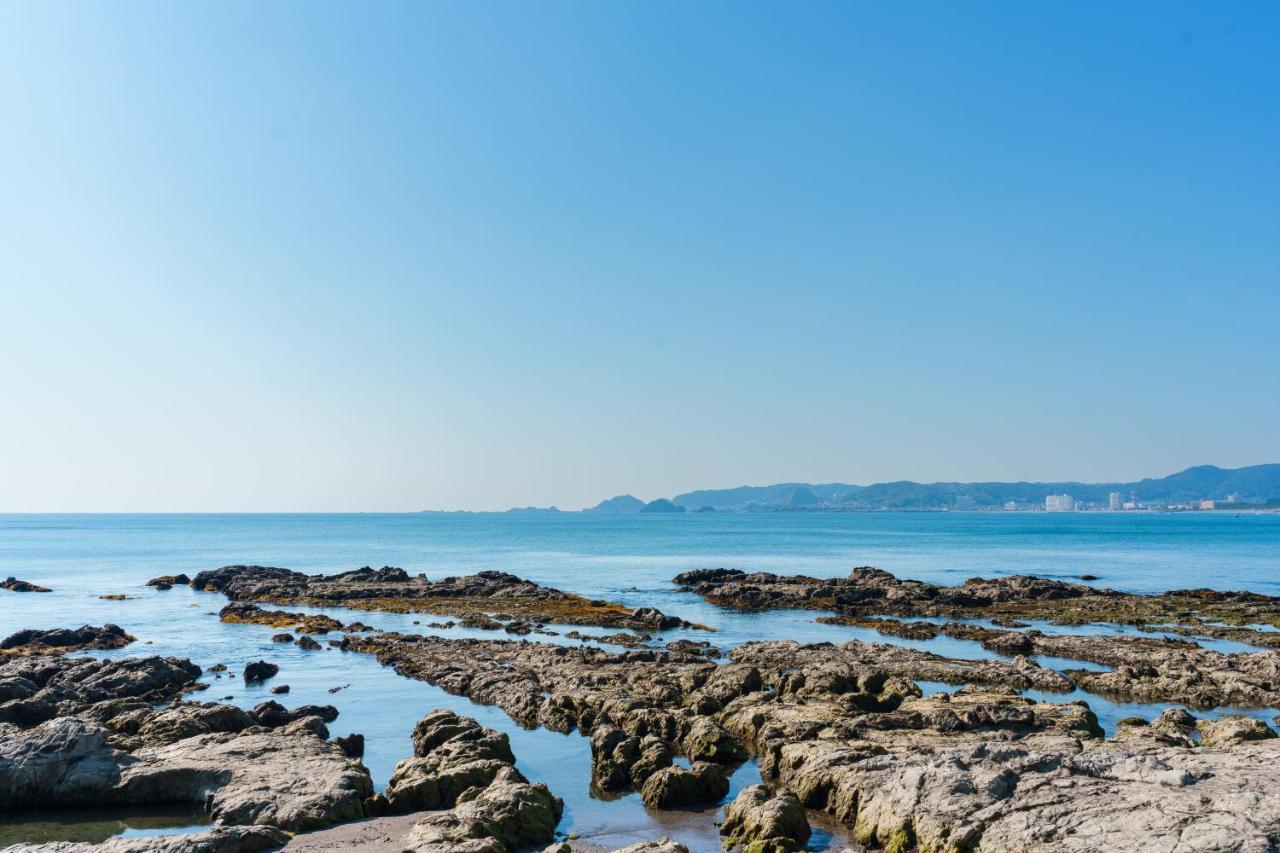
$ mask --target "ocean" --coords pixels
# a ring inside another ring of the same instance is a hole
[[[560,830],[616,846],[668,834],[701,850],[715,839],[705,813],[647,813],[635,794],[607,800],[593,796],[589,787],[589,744],[585,737],[519,729],[500,711],[397,676],[366,656],[329,649],[314,653],[270,642],[271,628],[218,622],[224,597],[180,587],[162,593],[143,585],[152,577],[240,563],[275,565],[315,573],[391,564],[436,578],[495,568],[571,592],[658,609],[718,629],[711,641],[723,649],[756,639],[898,642],[960,657],[993,657],[975,643],[943,637],[928,641],[892,639],[868,630],[817,624],[814,612],[732,613],[675,590],[670,578],[692,568],[727,567],[829,577],[869,564],[902,576],[951,585],[973,576],[1028,574],[1065,579],[1095,574],[1098,585],[1142,593],[1189,587],[1244,589],[1280,596],[1280,514],[1180,513],[803,513],[610,516],[578,513],[277,515],[0,515],[0,578],[12,576],[53,588],[52,594],[0,593],[0,637],[17,630],[115,622],[139,639],[135,645],[102,656],[161,654],[187,657],[204,667],[225,662],[233,672],[259,657],[279,663],[282,673],[265,686],[205,675],[212,687],[196,697],[250,706],[267,699],[269,686],[290,684],[286,705],[333,704],[341,711],[332,734],[364,733],[367,763],[378,786],[384,786],[396,762],[410,754],[412,725],[430,708],[448,707],[509,733],[522,772],[549,785],[567,804]],[[0,825],[0,845],[18,839],[85,838],[176,832],[192,826],[193,815],[86,813],[72,821],[37,814],[9,818]],[[1116,703],[1080,693],[1110,730],[1125,715],[1153,716],[1164,707]],[[425,631],[410,615],[324,611],[386,630]],[[759,780],[750,762],[734,774],[734,792]],[[839,844],[838,830],[816,831],[811,850]],[[494,637],[491,632],[454,628],[444,635]],[[671,631],[662,640],[708,635]],[[128,594],[129,601],[101,601],[104,594]],[[1248,650],[1243,644],[1221,642],[1222,651]],[[1269,720],[1276,710],[1248,712]]]

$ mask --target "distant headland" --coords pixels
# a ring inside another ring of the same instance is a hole
[[[1145,510],[1149,511],[1280,510],[1280,463],[1228,469],[1210,465],[1195,466],[1165,477],[1129,482],[1088,483],[1078,482],[926,482],[898,481],[865,485],[838,483],[819,484],[795,482],[717,489],[701,489],[647,502],[627,493],[609,498],[581,512],[597,514],[660,514],[706,512],[836,512],[897,510],[924,511],[988,510],[993,511],[1030,511]],[[528,507],[509,511],[519,513],[556,513],[560,509]]]

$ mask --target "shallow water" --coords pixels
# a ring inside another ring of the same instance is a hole
[[[1099,574],[1099,585],[1136,591],[1205,586],[1280,593],[1280,516],[1068,514],[795,514],[602,517],[583,515],[114,516],[0,516],[0,578],[12,575],[53,588],[53,594],[0,594],[0,637],[19,629],[116,622],[139,639],[132,647],[102,655],[172,654],[187,657],[204,667],[223,662],[236,674],[251,660],[268,659],[280,665],[280,675],[260,686],[206,673],[209,689],[195,698],[249,706],[273,698],[287,705],[334,704],[341,711],[331,733],[366,735],[366,762],[378,786],[384,786],[396,762],[409,755],[412,725],[430,708],[448,707],[508,733],[523,773],[548,784],[567,804],[560,830],[614,845],[670,834],[700,849],[715,848],[715,829],[706,812],[650,813],[634,794],[606,801],[590,796],[589,742],[579,735],[520,729],[502,712],[395,675],[368,656],[328,648],[313,652],[269,641],[276,628],[222,624],[215,617],[225,598],[180,587],[163,593],[143,586],[150,577],[245,562],[323,573],[386,563],[435,578],[496,568],[565,590],[639,607],[649,605],[718,630],[664,632],[660,639],[708,639],[723,650],[756,639],[896,643],[960,658],[998,658],[975,642],[942,637],[920,642],[885,636],[873,630],[816,623],[814,612],[735,613],[676,590],[669,579],[688,568],[723,566],[823,576],[845,575],[855,565],[875,565],[906,577],[953,584],[971,576],[1028,573],[1063,578]],[[291,607],[362,621],[382,629],[505,639],[503,632],[427,629],[439,617]],[[1050,701],[1087,700],[1109,732],[1124,716],[1155,716],[1164,707],[1107,702],[1096,695],[1078,694],[1028,694]],[[81,823],[97,832],[169,831],[143,816],[100,815]],[[733,793],[759,779],[753,763],[735,772]],[[1048,632],[1111,632],[1115,627],[1034,625]],[[816,831],[811,850],[839,843],[841,835]],[[1223,651],[1250,650],[1245,644],[1217,640],[1205,644]],[[99,594],[133,595],[127,601],[102,601]],[[288,696],[271,696],[269,688],[288,683]],[[38,814],[18,832],[37,833]],[[1048,667],[1082,664],[1040,658]],[[575,642],[561,637],[536,637],[538,641]],[[1275,711],[1249,711],[1266,720]]]

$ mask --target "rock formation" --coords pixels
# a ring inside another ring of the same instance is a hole
[[[108,624],[101,626],[83,626],[77,629],[52,629],[48,630],[26,629],[15,633],[0,641],[0,654],[9,656],[62,654],[76,651],[123,648],[136,640],[117,625]]]
[[[493,623],[499,613],[503,619],[658,631],[694,625],[651,608],[630,609],[616,603],[589,599],[541,586],[503,572],[487,571],[464,577],[446,577],[433,582],[422,575],[411,576],[402,569],[390,567],[375,570],[368,567],[333,575],[308,575],[282,568],[238,565],[201,572],[192,581],[193,589],[220,592],[236,603],[265,602],[319,606],[340,606],[370,610],[429,613],[459,617],[483,617]]]

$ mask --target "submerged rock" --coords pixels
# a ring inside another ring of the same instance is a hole
[[[47,593],[52,591],[48,588],[10,576],[0,584],[0,588],[14,592]]]

